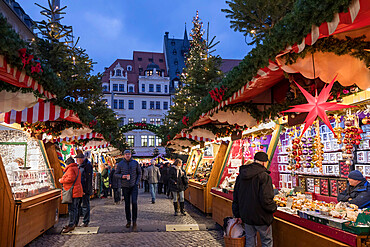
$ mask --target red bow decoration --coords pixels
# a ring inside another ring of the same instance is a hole
[[[182,120],[182,122],[186,127],[188,124],[189,118],[186,116],[184,116]]]
[[[31,66],[31,73],[35,73],[33,72],[39,73],[44,71],[41,69],[41,64],[42,63],[38,62],[37,61],[36,66]]]
[[[19,52],[19,56],[21,57],[23,65],[23,68],[33,60],[34,56],[32,55],[27,55],[27,48],[23,48],[18,51]]]
[[[227,89],[226,87],[222,86],[220,88],[216,88],[210,91],[209,93],[211,96],[211,98],[219,103],[221,102],[225,93]]]
[[[96,125],[97,124],[97,120],[95,119],[93,120],[89,123],[89,126],[90,128]]]
[[[301,137],[310,125],[311,126],[318,116],[325,123],[334,134],[336,136],[328,118],[325,111],[331,111],[338,110],[351,107],[355,107],[357,106],[344,105],[332,102],[327,102],[327,101],[331,94],[330,91],[335,81],[336,77],[329,84],[324,86],[319,95],[317,95],[317,90],[315,97],[310,94],[303,88],[299,84],[295,82],[298,87],[306,98],[308,102],[307,104],[292,106],[292,109],[287,110],[282,112],[309,112],[304,122],[305,124],[304,128],[301,134]]]
[[[167,135],[167,139],[170,140],[171,139],[170,135]]]

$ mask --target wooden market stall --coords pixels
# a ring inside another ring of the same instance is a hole
[[[186,191],[188,198],[189,202],[199,209],[205,213],[212,213],[212,202],[210,192],[212,187],[216,185],[218,177],[219,172],[222,166],[225,155],[228,147],[228,143],[223,142],[220,144],[216,144],[212,143],[207,145],[212,145],[213,149],[213,154],[207,154],[207,149],[205,150],[203,158],[200,162],[193,177],[189,181],[189,187]],[[208,175],[198,175],[203,171]],[[206,165],[209,164],[209,166]]]
[[[1,125],[0,130],[0,184],[1,188],[0,205],[0,246],[24,246],[57,223],[58,219],[61,190],[56,188],[53,173],[42,141],[28,137],[24,131],[8,127]]]

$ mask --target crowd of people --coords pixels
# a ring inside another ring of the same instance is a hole
[[[102,184],[103,189],[101,198],[113,197],[114,204],[120,204],[123,200],[125,205],[126,229],[132,227],[132,231],[137,231],[138,200],[139,188],[144,188],[144,192],[150,192],[151,196],[151,203],[155,204],[157,194],[164,194],[173,201],[174,209],[174,215],[186,215],[184,208],[184,192],[188,186],[188,179],[185,172],[182,167],[182,162],[179,158],[172,164],[168,162],[158,164],[154,159],[148,164],[140,164],[132,158],[131,150],[125,150],[123,159],[117,163],[113,158],[111,164],[107,164],[101,172]],[[72,202],[68,203],[69,223],[63,229],[63,233],[67,233],[74,230],[78,225],[80,217],[83,217],[83,223],[80,227],[88,227],[90,220],[90,200],[92,193],[92,188],[93,168],[91,164],[80,150],[74,158],[70,157],[66,160],[66,166],[63,177],[58,181],[62,184],[65,191],[72,190],[73,198]]]

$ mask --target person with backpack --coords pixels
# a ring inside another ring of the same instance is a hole
[[[176,159],[172,166],[169,170],[169,189],[171,192],[173,196],[173,202],[175,214],[173,215],[177,216],[178,214],[178,201],[180,206],[180,211],[182,215],[186,215],[184,208],[184,192],[188,187],[188,179],[186,173],[182,168],[182,162],[180,159]]]
[[[81,182],[81,174],[77,164],[71,156],[65,162],[67,166],[64,171],[64,175],[59,180],[63,187],[65,191],[72,189],[72,202],[68,204],[69,221],[68,225],[64,226],[62,233],[67,233],[74,230],[77,224],[78,220],[78,206],[81,199],[83,195],[83,190]]]

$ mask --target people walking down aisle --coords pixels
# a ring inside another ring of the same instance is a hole
[[[66,166],[64,175],[59,180],[63,187],[65,191],[72,189],[72,202],[68,204],[69,221],[68,225],[63,227],[63,233],[67,233],[73,230],[76,226],[78,219],[78,206],[83,195],[83,190],[81,182],[81,174],[77,164],[73,158],[69,157],[66,161]]]
[[[168,183],[169,177],[168,179],[169,166],[168,168],[169,164],[169,162],[168,164],[167,162],[163,164],[163,168],[161,170],[161,177],[163,184],[163,193],[169,197]]]
[[[156,199],[156,195],[158,188],[158,182],[160,181],[161,177],[160,171],[156,164],[155,160],[152,160],[150,165],[149,167],[145,169],[143,177],[148,181],[149,185],[149,190],[151,194],[152,200],[152,204],[154,204]]]
[[[147,179],[148,178],[144,178],[143,176],[142,180],[144,181],[144,192],[149,192],[149,183]],[[143,173],[141,174],[144,174],[149,165],[148,163],[145,163],[143,167],[143,171],[142,169]]]
[[[76,157],[76,161],[79,166],[80,171],[81,175],[81,182],[83,190],[83,195],[81,201],[79,202],[78,215],[76,225],[78,225],[79,219],[82,214],[83,217],[83,224],[80,226],[87,227],[90,221],[90,197],[92,194],[93,189],[92,186],[93,172],[93,168],[89,160],[86,158],[81,150],[78,150],[78,153]]]
[[[162,174],[163,164],[162,162],[160,163],[156,166],[160,169],[159,170],[161,176],[159,181],[158,182],[158,194],[163,194],[163,181]]]
[[[173,215],[177,216],[178,214],[178,203],[180,206],[180,211],[182,215],[186,215],[184,208],[184,191],[187,189],[188,185],[188,179],[186,173],[182,168],[182,162],[180,159],[176,159],[172,166],[169,170],[169,188],[172,194],[173,198],[173,202],[175,214]]]
[[[117,162],[114,166],[114,167],[110,173],[109,178],[110,188],[113,189],[114,204],[121,204],[121,178],[119,178],[113,175],[117,172],[116,171],[118,165]]]
[[[108,165],[105,165],[105,166],[101,174],[102,180],[102,182],[103,194],[101,198],[108,198],[109,192],[108,193],[109,187],[109,170]]]
[[[257,152],[254,157],[254,162],[248,165],[244,165],[240,167],[240,171],[235,184],[233,195],[232,211],[239,224],[244,224],[244,228],[246,233],[246,245],[244,246],[252,247],[256,246],[256,233],[259,232],[261,240],[262,247],[273,247],[272,229],[273,213],[278,209],[274,201],[273,202],[274,194],[272,180],[266,167],[268,160],[268,155],[264,152]]]
[[[140,166],[138,162],[131,158],[132,155],[130,150],[124,150],[124,158],[117,166],[114,177],[121,178],[122,187],[124,196],[125,204],[125,211],[127,223],[126,224],[126,228],[130,228],[132,221],[133,225],[132,231],[137,231],[137,225],[138,203],[138,188],[142,175],[142,171]],[[131,215],[131,211],[130,207],[132,202],[132,217]]]

